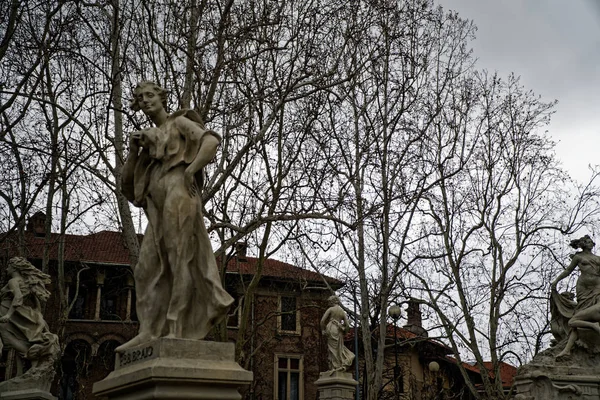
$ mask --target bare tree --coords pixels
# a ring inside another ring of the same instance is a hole
[[[459,146],[448,147],[441,141],[433,141],[432,146],[437,149],[437,184],[421,200],[424,216],[417,228],[431,233],[419,246],[421,254],[430,255],[408,269],[413,289],[421,289],[427,304],[436,312],[440,325],[460,362],[464,356],[474,358],[483,380],[480,394],[459,362],[465,381],[475,398],[510,398],[504,392],[499,368],[502,361],[516,362],[514,354],[521,353],[528,338],[521,336],[517,325],[537,316],[531,314],[534,304],[546,303],[549,275],[558,267],[553,254],[562,235],[573,233],[585,223],[592,223],[597,217],[597,207],[590,197],[592,193],[587,189],[580,193],[560,167],[552,152],[552,143],[539,131],[547,122],[554,103],[545,103],[532,93],[525,91],[513,75],[506,80],[482,72],[473,76],[477,100],[464,134],[473,149],[468,153],[461,152]],[[457,174],[448,175],[458,161],[465,165]],[[492,367],[488,369],[484,361],[490,360]]]
[[[421,201],[437,183],[436,164],[429,162],[430,138],[446,109],[454,107],[456,114],[465,113],[470,107],[469,81],[465,77],[472,63],[465,41],[472,36],[475,27],[469,22],[435,8],[428,0],[415,2],[364,4],[358,1],[353,9],[361,10],[356,17],[363,28],[353,36],[352,53],[347,66],[358,71],[348,83],[338,86],[328,99],[326,120],[320,121],[321,135],[316,136],[316,147],[320,152],[328,174],[319,194],[324,204],[331,204],[331,210],[342,223],[332,224],[326,232],[330,238],[325,250],[335,249],[343,255],[334,260],[358,285],[360,313],[355,320],[360,325],[366,372],[363,398],[377,399],[383,386],[385,343],[388,322],[387,311],[403,284],[402,275],[420,258],[415,245],[428,234],[412,228],[422,218]],[[443,137],[450,143],[458,137],[466,122],[458,120],[455,127]],[[323,242],[321,234],[303,244],[319,250]],[[331,199],[342,198],[341,207],[335,207]],[[463,166],[458,164],[446,175],[457,172]],[[311,238],[310,225],[306,226],[305,236]],[[328,252],[320,252],[325,258]],[[469,145],[463,144],[466,152]]]

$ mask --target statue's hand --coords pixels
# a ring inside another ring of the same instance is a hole
[[[142,131],[135,131],[137,132],[133,132],[130,136],[129,141],[130,150],[135,151],[133,150],[138,150],[140,146],[140,142],[142,134]]]
[[[23,298],[21,297],[14,297],[12,301],[12,306],[14,307],[21,306],[23,303]]]
[[[184,173],[184,181],[185,187],[190,197],[194,197],[198,192],[198,190],[194,174],[190,171],[187,168]]]

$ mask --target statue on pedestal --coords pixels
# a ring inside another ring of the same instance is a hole
[[[589,236],[585,235],[581,238],[574,240],[570,243],[571,247],[582,250],[573,255],[570,265],[552,282],[551,300],[553,309],[557,310],[559,315],[568,320],[568,340],[563,350],[558,354],[557,358],[569,355],[572,348],[578,339],[580,328],[595,331],[600,339],[600,257],[593,254],[592,250],[595,244]],[[567,277],[574,271],[577,266],[581,272],[576,285],[576,303],[566,295],[559,295],[556,290],[558,282]]]
[[[561,400],[568,398],[587,400],[600,399],[600,257],[593,254],[592,250],[595,245],[590,236],[586,235],[570,242],[571,247],[582,250],[572,255],[570,265],[552,281],[550,302],[552,318],[550,326],[554,339],[551,347],[539,353],[527,364],[520,367],[515,378],[515,385],[518,393],[515,398],[524,400],[535,399]],[[571,292],[558,293],[557,288],[559,282],[573,273],[577,267],[580,272],[576,285],[576,300]]]
[[[211,245],[203,219],[201,190],[203,185],[203,169],[214,157],[221,138],[215,132],[206,129],[200,116],[193,110],[180,110],[169,115],[166,110],[166,91],[155,83],[145,81],[136,86],[131,106],[134,111],[142,110],[156,126],[132,133],[129,142],[131,150],[122,170],[122,192],[135,206],[143,208],[148,219],[148,224],[140,250],[139,259],[134,271],[136,291],[136,307],[140,325],[138,335],[128,342],[118,347],[117,352],[160,338],[203,339],[217,322],[225,317],[233,299],[223,288]]]
[[[17,377],[0,383],[0,392],[37,388],[43,391],[48,391],[55,375],[54,363],[58,356],[60,349],[57,335],[50,332],[47,324],[42,315],[43,304],[48,300],[50,293],[45,286],[50,284],[50,276],[43,273],[22,257],[10,258],[6,272],[9,277],[8,283],[0,290],[0,353],[4,346],[14,349],[17,353]],[[24,361],[28,361],[31,366],[28,370],[24,372]]]
[[[330,306],[326,311],[322,318],[320,323],[323,335],[327,338],[328,356],[329,366],[330,370],[328,372],[332,373],[337,371],[344,372],[351,366],[355,356],[344,344],[344,335],[349,331],[349,326],[347,316],[343,309],[340,306],[340,301],[338,297],[334,295],[328,298]]]

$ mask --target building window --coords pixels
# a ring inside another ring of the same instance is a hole
[[[241,322],[242,310],[242,302],[240,297],[234,296],[234,302],[231,306],[228,313],[227,320],[227,328],[239,328]]]
[[[280,333],[295,334],[300,334],[300,313],[297,308],[297,298],[295,297],[279,296],[278,309],[279,313],[278,318],[278,329]]]
[[[86,319],[87,315],[87,307],[88,289],[86,284],[82,283],[79,287],[79,289],[77,292],[75,285],[69,286],[69,303],[72,307],[69,314],[69,319]],[[75,294],[77,294],[77,299],[74,298]]]
[[[101,320],[111,320],[116,321],[125,319],[127,298],[128,294],[127,281],[127,276],[130,274],[126,268],[107,268],[104,272],[104,277],[103,286],[101,291],[100,312],[99,316]]]
[[[300,355],[287,355],[275,354],[275,400],[303,400],[303,357]]]

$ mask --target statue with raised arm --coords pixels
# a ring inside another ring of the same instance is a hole
[[[334,295],[328,298],[330,306],[326,311],[321,320],[320,324],[323,335],[327,338],[328,356],[330,370],[328,372],[332,373],[338,371],[345,372],[351,366],[355,356],[344,344],[344,335],[348,332],[349,328],[348,320],[345,311],[341,308],[339,298]]]
[[[122,192],[135,206],[143,208],[148,219],[148,224],[140,250],[138,262],[134,270],[136,293],[136,308],[139,320],[139,334],[115,350],[119,352],[161,337],[192,339],[203,339],[217,322],[225,317],[233,299],[223,288],[212,248],[203,219],[201,190],[203,186],[203,168],[214,158],[221,139],[214,131],[206,129],[200,116],[193,110],[180,110],[168,115],[166,108],[166,91],[155,83],[146,81],[137,85],[131,105],[132,110],[142,110],[155,126],[132,133],[129,141],[130,151],[122,171]]]
[[[568,340],[563,350],[558,354],[557,358],[569,355],[579,336],[579,329],[588,329],[597,333],[600,339],[600,257],[591,253],[595,244],[590,236],[586,235],[570,242],[571,247],[582,250],[572,256],[571,264],[551,283],[551,298],[552,306],[564,318],[568,318]],[[578,266],[580,273],[576,285],[576,303],[566,296],[557,294],[558,282],[572,274]]]
[[[42,315],[42,307],[49,297],[51,293],[44,287],[50,283],[50,276],[42,272],[22,257],[16,257],[9,260],[8,266],[6,271],[9,278],[8,282],[0,291],[0,354],[4,347],[11,348],[17,352],[17,377],[0,383],[0,392],[29,389],[33,388],[48,391],[55,374],[54,363],[58,356],[60,350],[58,340],[58,336],[50,332],[47,324]],[[24,372],[24,360],[30,361],[31,368]]]

